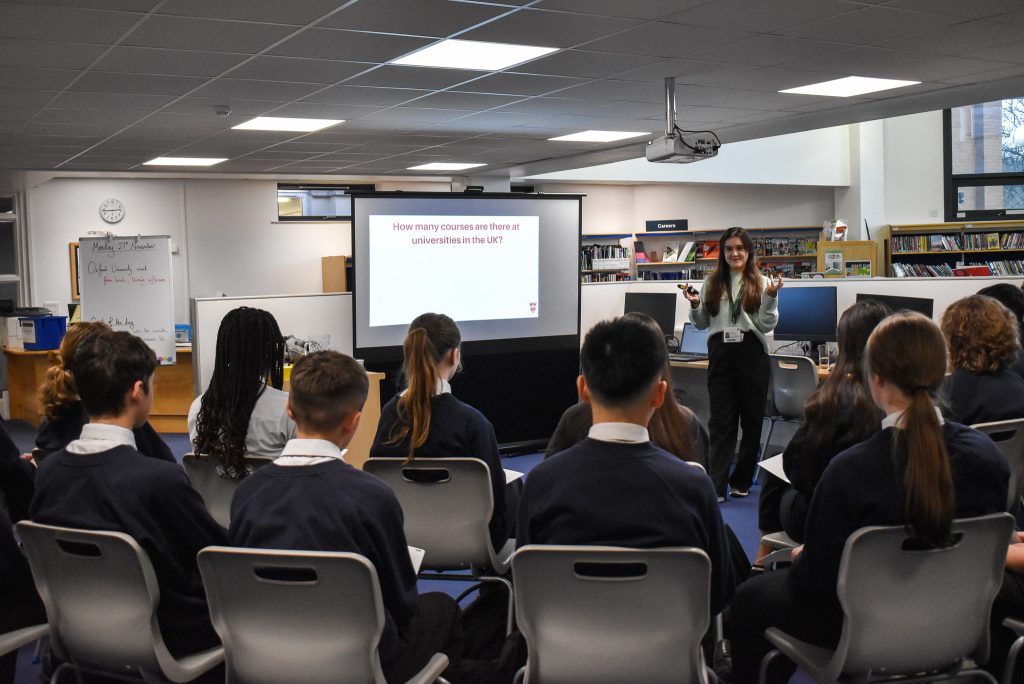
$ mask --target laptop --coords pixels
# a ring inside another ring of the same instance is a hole
[[[710,331],[710,327],[703,329],[699,329],[691,323],[687,322],[683,326],[678,352],[670,354],[670,361],[695,361],[706,360],[708,356],[707,344]]]

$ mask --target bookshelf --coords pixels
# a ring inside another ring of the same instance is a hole
[[[631,248],[623,245],[623,241],[632,239],[632,234],[594,234],[581,236],[580,259],[580,277],[582,283],[616,282],[631,281],[635,279],[631,264],[632,264]]]
[[[1024,275],[1024,221],[1001,221],[997,222],[958,222],[931,224],[890,225],[885,245],[886,276],[894,277],[954,277],[998,275]]]

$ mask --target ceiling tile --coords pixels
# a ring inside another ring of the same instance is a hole
[[[678,12],[685,7],[703,4],[709,0],[643,0],[643,2],[624,2],[620,0],[544,0],[539,4],[541,8],[607,16],[649,20],[656,19]]]
[[[401,88],[363,87],[359,86],[342,85],[331,87],[308,96],[302,101],[328,104],[390,106],[413,100],[432,91]]]
[[[1012,65],[1006,63],[949,56],[930,59],[904,66],[892,68],[879,73],[880,77],[924,81],[950,83],[954,78],[1004,69]]]
[[[435,93],[419,99],[414,102],[415,106],[431,108],[448,109],[483,110],[501,106],[523,99],[521,96],[511,96],[447,91]]]
[[[592,106],[588,113],[594,116],[609,117],[652,118],[664,118],[664,106],[654,104],[646,102],[616,102],[598,107]],[[677,101],[677,107],[681,108],[683,105]]]
[[[115,133],[121,127],[115,124],[91,123],[87,124],[81,123],[38,123],[32,122],[27,124],[22,128],[22,132],[27,135],[77,136],[95,136],[104,137]]]
[[[761,66],[772,66],[800,59],[815,58],[844,48],[834,43],[779,36],[761,35],[694,54],[692,59],[710,62],[720,62]]]
[[[123,141],[140,141],[147,144],[154,144],[158,142],[184,144],[218,133],[222,129],[212,129],[193,126],[186,128],[173,125],[174,120],[165,115],[154,115],[141,124],[135,125],[118,133],[117,138]]]
[[[280,107],[274,110],[271,115],[276,116],[333,119],[350,120],[373,115],[382,108],[378,106],[352,105],[326,104],[306,102],[293,102]]]
[[[84,9],[4,2],[0,2],[0,38],[10,38],[48,40],[66,40],[72,36],[75,42],[110,45],[145,15],[136,13],[100,11]]]
[[[13,106],[9,107],[0,107],[0,121],[11,122],[25,122],[29,120],[41,110],[40,106]],[[0,91],[1,94],[6,91]]]
[[[93,109],[153,111],[165,105],[173,100],[172,96],[143,95],[137,94],[89,93],[77,92],[64,92],[50,105],[54,107],[72,109]]]
[[[473,113],[467,110],[449,110],[407,107],[395,107],[379,112],[372,117],[375,122],[390,124],[438,123],[452,120]]]
[[[95,70],[125,73],[212,77],[220,74],[244,60],[244,55],[226,53],[130,47],[115,47],[99,62],[94,66]]]
[[[810,71],[822,71],[831,73],[875,77],[880,76],[885,70],[908,65],[928,59],[929,55],[923,53],[873,47],[856,47],[826,55],[789,62],[781,66],[787,69],[802,69]]]
[[[614,78],[623,80],[663,82],[664,78],[673,78],[677,83],[690,84],[711,83],[715,81],[741,75],[752,70],[757,67],[746,65],[727,64],[694,60],[663,60],[653,64],[619,74]]]
[[[4,38],[0,43],[0,65],[25,66],[70,69],[86,69],[106,48],[101,45]]]
[[[90,9],[124,11],[141,12],[149,12],[160,0],[27,0],[31,4],[61,7],[73,7],[83,9]],[[25,2],[25,0],[15,0]]]
[[[794,70],[777,67],[766,67],[752,70],[740,75],[716,81],[715,85],[720,87],[767,91],[778,91],[828,80],[844,76],[844,74],[829,74],[824,72],[801,70]]]
[[[661,84],[655,83],[603,79],[590,81],[581,85],[561,91],[559,95],[569,98],[614,101],[635,101],[656,103],[664,101],[664,91]]]
[[[623,32],[611,37],[601,39],[588,43],[584,47],[589,50],[628,54],[634,54],[668,58],[689,56],[706,49],[748,38],[752,34],[729,30],[697,27],[661,22],[652,22]]]
[[[665,17],[661,20],[696,26],[748,31],[759,33],[770,33],[786,27],[810,21],[844,14],[852,10],[855,6],[833,0],[758,0],[754,2],[747,0],[716,0]]]
[[[253,54],[261,51],[295,31],[295,27],[241,22],[230,22],[196,18],[161,16],[151,16],[125,40],[124,44],[130,46],[167,48],[213,52],[225,52]]]
[[[1013,43],[985,48],[981,48],[971,53],[971,57],[988,60],[1018,63],[1024,63],[1024,42]]]
[[[431,39],[402,36],[363,33],[330,29],[307,29],[270,51],[271,54],[283,56],[383,63],[429,44]]]
[[[781,34],[820,40],[827,40],[854,45],[873,44],[900,36],[906,36],[930,28],[948,25],[956,22],[957,18],[921,12],[911,12],[881,7],[867,7],[843,15],[797,25],[780,31]],[[892,45],[884,45],[888,47],[915,49],[908,46]]]
[[[516,71],[524,73],[589,78],[603,78],[654,64],[662,60],[648,56],[618,54],[579,50],[566,50],[547,57],[532,61],[521,67],[517,67]]]
[[[333,84],[355,75],[372,66],[371,64],[330,60],[266,56],[256,56],[245,64],[231,71],[229,76],[235,78],[302,83]]]
[[[594,102],[590,100],[550,97],[539,97],[517,102],[500,108],[500,112],[535,114],[571,114],[589,112],[594,108]]]
[[[1016,65],[984,73],[985,78],[989,80],[1010,79],[1010,78],[1017,79],[1024,74],[1024,65]],[[945,83],[957,85],[969,85],[977,83],[981,80],[980,74],[972,74],[968,75],[947,78]],[[1006,97],[1015,96],[1021,91],[1015,90],[1012,94],[1008,92]]]
[[[140,112],[124,111],[56,109],[49,108],[39,112],[34,121],[40,123],[64,123],[111,124],[122,126],[130,124],[138,120],[142,114]]]
[[[887,6],[898,9],[913,10],[973,19],[979,19],[1020,9],[1020,0],[971,0],[967,2],[960,0],[891,0]]]
[[[1024,26],[1024,10],[1017,10],[1017,11],[997,16],[992,18],[995,21],[1002,23],[1010,23],[1019,26]]]
[[[463,70],[391,65],[385,65],[346,81],[345,85],[376,86],[394,88],[412,88],[432,90],[445,88],[472,80],[480,76],[480,72]]]
[[[62,69],[47,69],[28,67],[0,66],[0,89],[29,89],[60,90],[67,86],[74,78],[82,72]]]
[[[417,0],[411,3],[403,0],[375,0],[371,2],[360,1],[347,7],[317,25],[321,27],[438,37],[446,37],[508,12],[510,8],[495,5],[455,2],[447,0]]]
[[[15,90],[0,90],[0,101],[4,104],[0,109],[17,107],[22,108],[37,108],[42,107],[49,103],[53,98],[59,94],[58,91],[36,90]]]
[[[640,25],[639,21],[635,20],[528,9],[523,9],[460,35],[463,39],[567,48],[589,41],[615,34]],[[529,71],[519,66],[520,71]]]
[[[888,40],[880,43],[880,46],[919,51],[924,53],[972,56],[975,50],[1021,41],[1021,30],[1019,26],[991,21],[973,21],[924,31],[899,39]]]
[[[164,76],[141,74],[130,74],[89,71],[71,85],[70,89],[78,92],[115,93],[158,95],[181,95],[203,84],[206,79],[198,77]]]
[[[169,0],[158,9],[158,14],[216,19],[239,20],[280,24],[305,25],[334,10],[341,4],[338,0],[303,0],[299,2],[284,2],[278,0],[180,0]]]
[[[255,100],[264,101],[287,102],[301,98],[321,88],[319,84],[294,83],[275,81],[266,81],[226,78],[220,78],[211,81],[191,94],[198,97],[204,97],[229,101],[234,100]]]
[[[166,107],[164,111],[208,116],[212,118],[216,116],[216,111],[227,107],[230,111],[229,116],[233,119],[243,120],[244,118],[261,115],[268,111],[280,106],[281,102],[257,100],[227,100],[217,97],[205,97],[189,96],[180,99]]]
[[[516,95],[540,95],[585,83],[584,79],[559,77],[542,75],[504,72],[483,77],[458,87],[458,91]]]

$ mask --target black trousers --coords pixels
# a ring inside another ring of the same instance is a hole
[[[462,634],[460,620],[460,608],[453,598],[446,594],[438,592],[431,592],[417,596],[417,613],[408,623],[400,628],[402,644],[401,652],[394,660],[383,667],[386,681],[390,684],[405,682],[422,669],[435,653],[441,652],[449,657],[449,665],[443,676],[454,684],[461,681]]]
[[[0,605],[0,634],[6,632],[47,622],[46,614],[41,602],[33,589],[30,595],[26,595],[22,601]],[[0,684],[14,684],[18,651],[14,651],[6,655],[0,657]]]
[[[710,476],[719,496],[726,495],[726,484],[735,489],[746,490],[750,488],[756,466],[770,374],[769,360],[759,339],[752,333],[746,332],[741,343],[725,343],[720,333],[711,336],[708,343],[709,353],[708,388],[710,403],[709,431],[711,436]],[[729,470],[735,448],[738,425],[743,433],[736,466],[730,477]]]
[[[1024,619],[1024,575],[1005,569],[1001,588],[993,604],[990,626],[990,657],[985,667],[998,681],[1002,681],[1003,673],[1009,648],[1017,637],[1016,633],[1002,625],[1004,618],[1011,617],[1020,620]],[[1024,682],[1024,657],[1017,657],[1013,681],[1017,683]]]

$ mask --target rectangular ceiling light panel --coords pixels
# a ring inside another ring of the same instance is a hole
[[[919,81],[913,81],[852,76],[844,78],[778,91],[782,93],[827,96],[836,97],[848,97],[919,84]]]
[[[239,130],[288,131],[295,132],[312,132],[324,129],[345,122],[343,120],[273,117],[257,117],[231,128]]]
[[[555,52],[559,48],[533,46],[452,39],[438,42],[394,60],[390,64],[429,67],[476,70],[481,71],[495,71],[536,59],[542,56]]]

